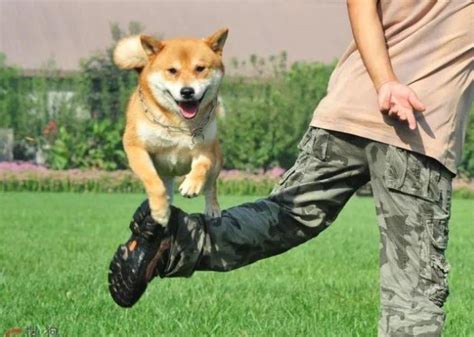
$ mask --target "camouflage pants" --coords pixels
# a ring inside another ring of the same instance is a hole
[[[448,236],[448,220],[450,215],[451,173],[433,159],[388,145],[349,135],[310,127],[299,144],[299,155],[293,167],[288,170],[272,193],[267,199],[245,204],[225,210],[220,219],[211,219],[199,214],[181,214],[173,224],[170,256],[163,277],[189,276],[196,270],[229,271],[286,251],[318,235],[333,222],[347,201],[359,187],[371,181],[374,194],[380,230],[381,310],[379,325],[379,336],[441,336],[444,319],[443,305],[448,295],[447,275],[448,265],[445,258]]]

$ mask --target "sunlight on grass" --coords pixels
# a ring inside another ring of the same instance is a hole
[[[15,326],[24,328],[33,325],[43,329],[49,326],[57,327],[61,335],[74,336],[142,336],[173,335],[196,336],[375,336],[378,314],[378,232],[371,198],[354,198],[332,226],[318,238],[287,253],[230,273],[196,273],[192,278],[155,280],[139,303],[131,310],[120,309],[110,298],[107,287],[107,269],[109,261],[117,246],[128,238],[128,224],[131,214],[143,197],[135,194],[93,194],[5,193],[0,196],[0,333]],[[472,200],[454,200],[448,256],[453,269],[450,275],[451,295],[447,303],[448,321],[445,336],[467,336],[474,331],[470,315],[474,312],[474,238]],[[189,200],[176,197],[176,204],[191,212],[203,211],[203,199]],[[227,207],[256,199],[252,197],[224,197],[220,198],[222,206]]]

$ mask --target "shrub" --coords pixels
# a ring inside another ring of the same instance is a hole
[[[263,61],[254,61],[255,67],[259,65],[269,67],[274,70],[271,78],[226,78],[222,90],[222,94],[227,116],[220,123],[220,131],[226,168],[251,169],[261,168],[266,169],[276,166],[290,167],[293,163],[297,153],[296,146],[307,127],[312,116],[313,111],[319,101],[325,94],[327,84],[333,65],[296,63],[287,70],[286,59],[283,53],[279,58],[269,58],[270,64]],[[263,74],[263,70],[257,72]]]
[[[114,123],[107,119],[102,120],[90,120],[84,123],[81,130],[69,130],[64,127],[60,127],[57,137],[49,151],[48,162],[51,168],[56,169],[85,168],[90,169],[112,170],[123,169],[127,167],[126,157],[122,145],[122,135],[123,123]]]

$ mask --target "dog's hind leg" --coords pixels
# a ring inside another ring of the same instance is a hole
[[[209,177],[204,189],[205,205],[205,214],[214,217],[220,217],[221,215],[220,207],[218,203],[217,196],[217,192],[216,181],[217,177]]]
[[[206,183],[204,187],[205,205],[205,214],[206,214],[212,217],[221,217],[221,212],[220,207],[217,198],[217,180],[221,169],[223,164],[223,158],[221,153],[219,144],[216,141],[213,148],[215,159],[214,164],[209,172]]]
[[[162,179],[165,186],[168,197],[169,204],[172,204],[173,200],[174,192],[174,178],[170,176],[163,176]]]

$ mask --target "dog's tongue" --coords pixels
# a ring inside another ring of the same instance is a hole
[[[179,105],[182,114],[185,118],[190,119],[194,118],[196,115],[198,111],[198,106],[199,106],[198,102],[180,102]]]

